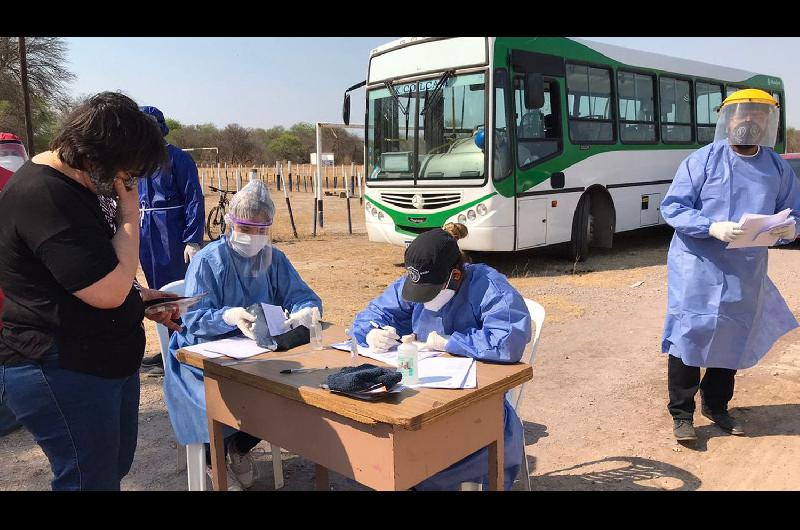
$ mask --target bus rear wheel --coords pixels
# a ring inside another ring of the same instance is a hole
[[[588,257],[590,244],[592,240],[594,219],[591,213],[591,196],[587,193],[582,196],[577,206],[573,219],[571,240],[569,244],[568,256],[571,261],[583,261]]]

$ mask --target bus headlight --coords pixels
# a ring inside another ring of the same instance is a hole
[[[458,223],[465,224],[467,221],[467,219],[465,215],[463,214],[459,214],[457,219]]]
[[[371,212],[373,216],[377,216],[378,212],[378,209],[374,207],[373,207],[371,211]]]
[[[488,212],[488,208],[482,203],[477,205],[476,210],[479,215],[483,216],[487,214]]]
[[[384,212],[380,211],[379,213],[378,211],[378,218],[381,222],[385,217]]]
[[[467,217],[469,220],[470,221],[474,221],[477,217],[477,216],[474,210],[470,209],[467,213]]]

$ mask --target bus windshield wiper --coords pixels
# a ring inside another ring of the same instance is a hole
[[[410,104],[410,92],[409,95],[409,99],[405,108],[400,101],[400,98],[391,82],[387,80],[388,81],[384,81],[384,84],[388,90],[391,96],[397,104],[399,109],[404,115],[408,116]]]
[[[454,70],[446,70],[443,74],[434,88],[429,98],[428,92],[426,87],[426,103],[425,107],[421,110],[420,115],[425,114],[431,103],[436,100],[447,81],[450,77],[454,76],[455,72]]]

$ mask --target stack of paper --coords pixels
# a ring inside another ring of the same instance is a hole
[[[235,337],[215,341],[211,341],[183,348],[183,349],[197,353],[208,358],[215,358],[223,356],[242,359],[269,351],[257,345],[256,341],[245,337]]]
[[[744,232],[740,235],[726,247],[727,249],[769,246],[775,245],[779,238],[768,233],[775,228],[795,225],[794,219],[788,219],[792,209],[787,209],[772,215],[750,214],[743,215],[739,221]]]

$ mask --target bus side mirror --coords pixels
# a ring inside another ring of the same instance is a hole
[[[535,73],[528,73],[525,77],[525,107],[528,109],[541,109],[544,105],[544,82],[541,74]]]
[[[349,125],[350,117],[350,95],[345,93],[343,104],[342,114],[343,118],[343,122],[345,125]]]
[[[565,184],[565,176],[563,172],[557,172],[552,174],[551,173],[550,181],[552,189],[560,189],[564,188]]]

